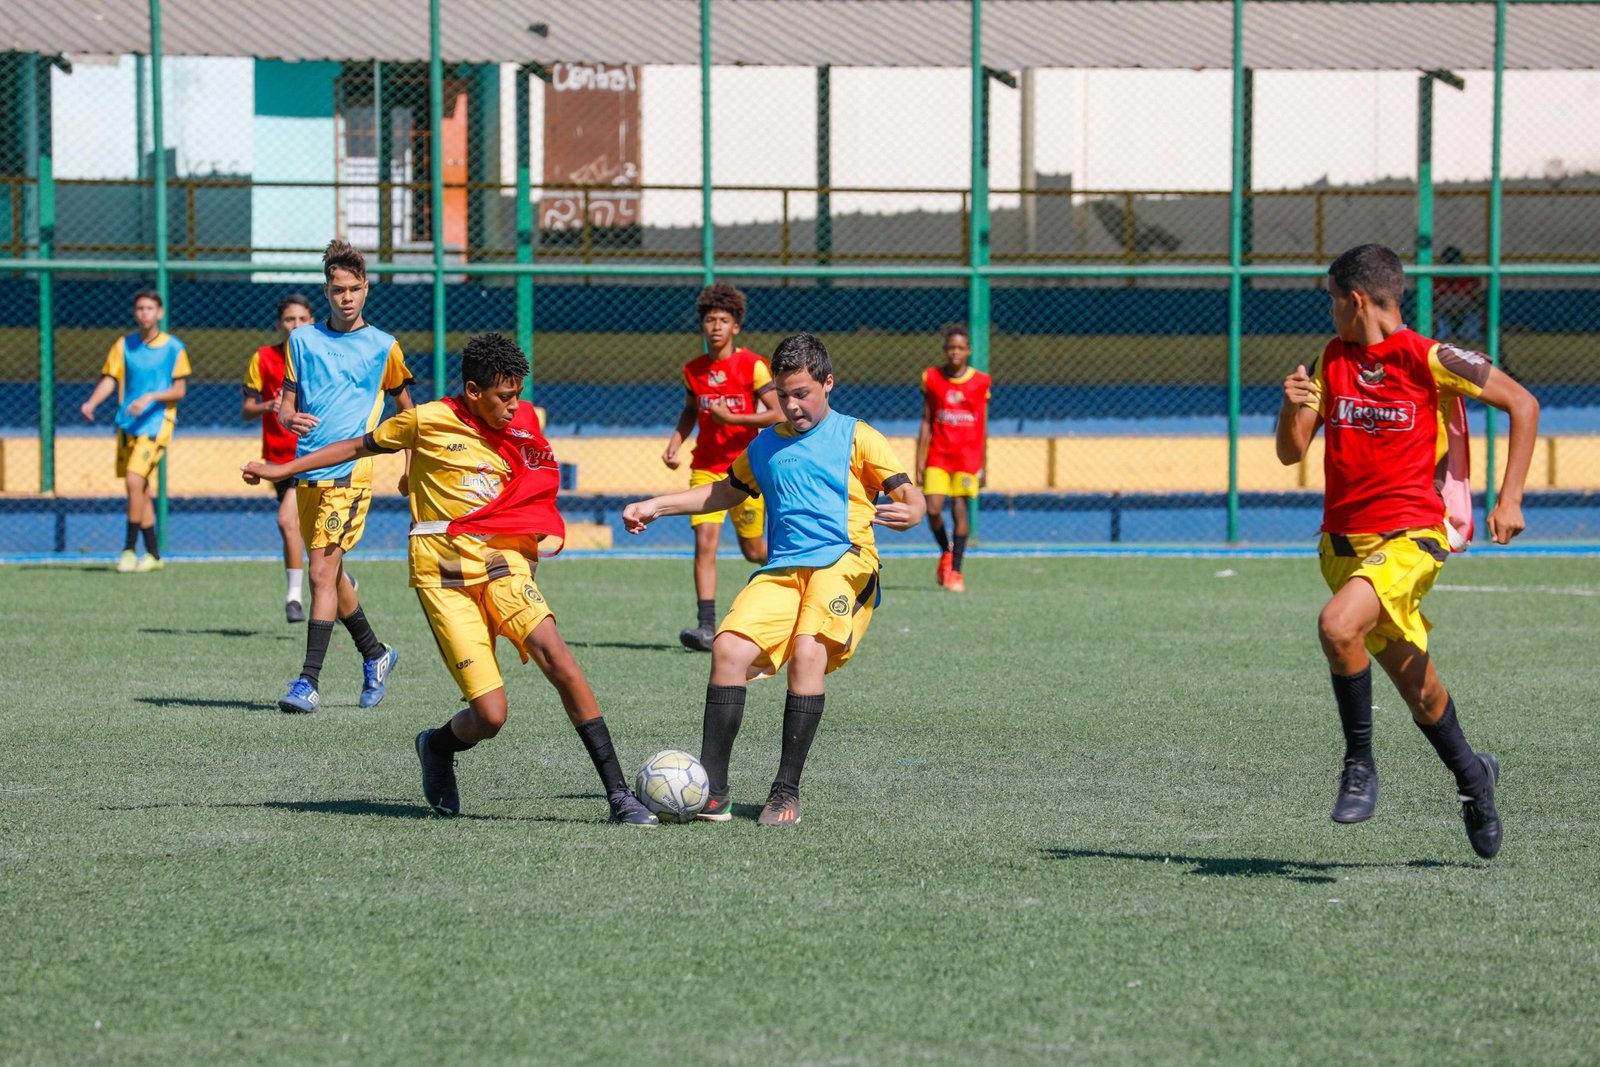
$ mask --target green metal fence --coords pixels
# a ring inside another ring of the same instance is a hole
[[[917,371],[939,361],[936,332],[948,320],[971,324],[975,364],[994,373],[993,439],[981,534],[989,544],[1295,542],[1316,530],[1320,470],[1277,468],[1269,449],[1281,375],[1316,356],[1329,328],[1317,287],[1331,255],[1362,240],[1389,243],[1408,259],[1417,285],[1407,314],[1421,330],[1484,350],[1542,397],[1547,423],[1528,498],[1531,539],[1593,540],[1600,532],[1591,494],[1600,487],[1600,200],[1600,138],[1578,118],[1515,147],[1519,161],[1559,152],[1565,163],[1506,173],[1508,128],[1525,142],[1550,123],[1532,72],[1507,69],[1507,43],[1539,29],[1521,18],[1558,5],[1600,20],[1600,2],[1463,2],[1434,8],[1493,13],[1493,43],[1459,70],[1325,74],[1334,98],[1321,142],[1330,160],[1349,153],[1358,105],[1405,116],[1407,173],[1393,178],[1389,128],[1374,119],[1371,180],[1269,182],[1299,144],[1296,124],[1267,114],[1313,78],[1248,68],[1249,18],[1271,0],[1229,3],[1232,67],[1200,72],[1001,70],[985,65],[985,3],[968,3],[966,70],[842,66],[764,70],[713,65],[718,0],[699,3],[700,69],[627,65],[630,56],[593,57],[672,107],[641,112],[656,156],[561,175],[553,165],[558,70],[545,63],[465,64],[442,52],[439,0],[432,0],[428,62],[301,64],[164,56],[161,0],[150,0],[150,53],[101,63],[33,53],[0,54],[0,82],[17,120],[0,134],[0,504],[8,513],[0,554],[110,552],[120,507],[107,438],[73,416],[140,285],[165,293],[169,329],[189,342],[196,373],[160,483],[162,536],[177,550],[273,552],[273,537],[267,498],[231,481],[255,441],[236,409],[244,360],[271,339],[271,306],[285,291],[306,290],[322,313],[316,249],[337,234],[366,247],[376,283],[368,318],[401,338],[423,399],[451,388],[455,352],[477,330],[510,332],[533,356],[532,394],[569,469],[568,511],[614,533],[621,502],[680,482],[657,458],[681,403],[679,367],[698,352],[693,296],[709,280],[736,282],[751,295],[744,339],[759,352],[799,328],[822,333],[839,357],[839,405],[878,424],[907,449],[920,412]],[[249,117],[251,160],[208,159],[191,145]],[[1492,503],[1502,424],[1479,415],[1478,482]],[[1480,129],[1456,115],[1440,162],[1436,114],[1449,117],[1489,86],[1493,107]],[[404,546],[399,498],[381,502],[368,548]],[[126,130],[83,102],[74,78],[131,107]],[[1018,98],[1041,114],[1073,116],[1074,131],[1009,124]],[[1029,162],[1040,145],[1060,159],[1081,134],[1072,174],[1051,176]],[[688,524],[652,532],[654,546],[688,545]],[[996,175],[997,156],[1022,159],[1020,181]],[[1126,182],[1094,180],[1097,172],[1154,175]]]

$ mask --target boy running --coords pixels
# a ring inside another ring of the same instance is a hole
[[[1318,428],[1325,425],[1325,508],[1319,552],[1323,576],[1333,594],[1318,618],[1319,637],[1329,665],[1347,750],[1332,819],[1346,824],[1368,819],[1374,812],[1379,789],[1372,752],[1371,653],[1391,678],[1418,726],[1455,778],[1467,836],[1477,855],[1490,859],[1500,850],[1503,826],[1494,801],[1500,765],[1493,755],[1474,752],[1463,735],[1452,698],[1439,679],[1427,650],[1430,624],[1419,608],[1451,550],[1451,527],[1470,529],[1470,498],[1449,513],[1444,499],[1451,427],[1468,396],[1511,414],[1508,453],[1502,489],[1487,523],[1494,543],[1506,544],[1526,527],[1520,506],[1537,430],[1539,402],[1481,355],[1422,337],[1402,324],[1399,308],[1405,280],[1400,258],[1387,247],[1368,243],[1341,254],[1330,266],[1327,282],[1337,337],[1327,345],[1314,377],[1301,365],[1286,378],[1276,437],[1277,456],[1286,466],[1300,462]]]
[[[529,364],[512,340],[493,332],[469,340],[462,355],[463,394],[402,411],[365,434],[331,444],[287,464],[251,463],[244,468],[245,481],[274,480],[320,467],[401,450],[410,451],[410,577],[442,655],[468,705],[438,728],[423,730],[415,740],[426,802],[440,815],[455,816],[460,810],[453,756],[497,734],[506,722],[508,703],[493,647],[498,636],[509,638],[525,662],[532,657],[558,693],[605,786],[613,822],[653,826],[658,820],[629,791],[591,687],[557,630],[555,616],[532,579],[544,538],[547,554],[559,550],[565,526],[556,506],[559,466],[539,430],[534,406],[519,400]]]
[[[798,794],[801,772],[824,709],[824,676],[848,662],[864,637],[878,598],[878,561],[872,527],[876,524],[903,531],[922,521],[926,503],[883,436],[864,422],[830,409],[829,394],[834,384],[830,357],[820,338],[801,333],[781,341],[772,357],[777,401],[786,423],[763,430],[732,464],[728,477],[681,492],[629,504],[622,515],[629,532],[638,533],[660,516],[723,511],[749,497],[765,497],[771,556],[739,594],[715,635],[704,713],[701,758],[708,775],[713,797],[699,818],[720,823],[731,818],[728,774],[732,746],[742,721],[747,682],[789,667],[780,766],[758,824],[793,827],[800,819]],[[889,493],[893,502],[874,505],[878,493]]]
[[[412,379],[396,339],[365,322],[362,311],[368,294],[364,257],[346,241],[334,240],[324,253],[325,291],[331,309],[327,322],[302,325],[290,333],[278,417],[283,425],[299,436],[297,455],[302,458],[329,444],[359,436],[378,425],[385,393],[393,396],[399,412],[414,407],[407,388]],[[355,459],[300,469],[296,490],[299,524],[308,552],[313,599],[302,671],[278,703],[284,713],[308,713],[318,711],[320,675],[336,617],[346,628],[363,659],[362,709],[375,706],[385,695],[387,678],[399,656],[397,650],[379,641],[362,611],[353,582],[344,573],[342,557],[359,542],[370,503],[371,459]]]
[[[242,388],[241,416],[244,420],[261,419],[262,456],[268,463],[286,463],[295,458],[298,439],[279,422],[277,411],[282,388],[288,339],[294,330],[313,321],[309,299],[299,294],[288,294],[278,301],[276,320],[279,343],[260,347],[249,360]],[[282,542],[286,579],[285,617],[291,624],[305,621],[302,599],[304,545],[300,530],[292,479],[285,478],[272,484],[278,500],[277,523]]]
[[[961,570],[970,532],[972,510],[985,479],[987,447],[987,409],[991,393],[991,376],[969,367],[971,347],[968,327],[956,323],[942,328],[944,365],[925,368],[920,382],[924,403],[916,450],[916,478],[921,484],[928,503],[928,523],[941,552],[935,582],[952,592],[964,593],[966,588]],[[947,535],[942,514],[946,497],[950,498],[954,529],[954,541]]]
[[[731,285],[717,284],[703,289],[695,307],[705,340],[706,353],[684,366],[685,402],[661,459],[669,469],[679,468],[679,450],[690,431],[698,427],[691,463],[690,487],[695,488],[727,477],[729,467],[762,428],[782,422],[782,413],[771,407],[760,408],[762,400],[771,400],[772,378],[765,359],[745,348],[735,346],[747,305],[745,294]],[[680,642],[690,650],[711,651],[714,636],[717,550],[727,510],[695,515],[690,521],[695,538],[694,571],[698,618],[696,626],[680,632]],[[743,498],[731,509],[734,527],[744,558],[759,565],[767,561],[762,503],[758,497]]]
[[[159,292],[148,289],[135,293],[132,310],[138,330],[115,340],[102,366],[101,378],[79,411],[87,421],[93,422],[95,409],[116,389],[119,403],[115,418],[117,433],[115,476],[124,481],[128,501],[125,545],[115,569],[120,573],[146,573],[163,569],[156,535],[152,483],[164,453],[173,436],[178,402],[184,398],[191,369],[184,342],[162,331],[163,304]],[[146,553],[136,558],[135,547],[142,531]]]

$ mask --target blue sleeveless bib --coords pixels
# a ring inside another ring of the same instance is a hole
[[[746,450],[751,469],[766,506],[769,562],[754,573],[801,567],[827,567],[838,561],[852,546],[849,533],[849,480],[856,419],[833,410],[816,426],[800,436],[781,436],[771,427],[762,430]]]

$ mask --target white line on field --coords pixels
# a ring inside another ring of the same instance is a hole
[[[1442,584],[1433,586],[1434,590],[1475,593],[1507,593],[1511,592],[1530,593],[1539,593],[1553,595],[1591,597],[1600,596],[1600,590],[1585,587],[1521,586],[1461,585]]]

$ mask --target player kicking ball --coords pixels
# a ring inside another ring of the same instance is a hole
[[[506,723],[508,703],[495,655],[496,637],[508,638],[524,660],[533,659],[556,690],[604,784],[612,822],[654,826],[658,820],[630,792],[592,689],[558,631],[555,616],[533,580],[541,546],[558,551],[566,528],[556,505],[559,465],[540,431],[534,406],[519,399],[529,363],[512,340],[493,332],[469,340],[462,353],[463,394],[404,410],[363,435],[336,442],[286,464],[251,463],[242,468],[246,482],[273,481],[308,470],[398,451],[410,452],[410,578],[442,655],[468,705],[439,727],[422,731],[415,740],[426,801],[438,814],[452,816],[460,811],[454,756],[497,734]]]
[[[1302,365],[1285,379],[1276,436],[1277,456],[1286,466],[1300,462],[1319,426],[1325,429],[1325,504],[1319,553],[1323,577],[1333,593],[1317,620],[1347,747],[1332,819],[1342,823],[1362,822],[1375,812],[1379,786],[1372,753],[1372,693],[1369,653],[1385,670],[1410,709],[1414,721],[1455,777],[1468,842],[1483,859],[1497,855],[1504,835],[1495,797],[1500,765],[1493,755],[1473,751],[1463,735],[1452,697],[1441,683],[1428,652],[1429,622],[1419,609],[1455,542],[1470,540],[1470,495],[1450,476],[1452,422],[1464,422],[1464,397],[1474,397],[1511,415],[1507,461],[1499,498],[1487,521],[1493,541],[1505,545],[1525,528],[1521,501],[1537,432],[1539,402],[1482,355],[1420,336],[1400,321],[1404,274],[1400,258],[1384,245],[1367,244],[1342,253],[1329,268],[1327,286],[1338,337],[1327,344],[1314,376]]]
[[[684,491],[629,504],[622,513],[626,528],[635,535],[663,516],[724,511],[758,495],[766,501],[769,558],[738,595],[715,635],[704,713],[701,757],[713,797],[698,818],[719,823],[731,818],[728,775],[732,746],[742,722],[748,681],[789,670],[780,765],[758,824],[783,827],[798,824],[800,777],[824,709],[824,677],[848,661],[863,640],[879,596],[879,565],[872,526],[906,530],[920,523],[926,511],[925,500],[882,435],[866,423],[830,409],[829,394],[834,384],[831,360],[821,339],[800,333],[781,341],[771,358],[777,400],[786,421],[761,431],[731,466],[728,477]],[[888,493],[893,501],[875,506],[878,493]]]

